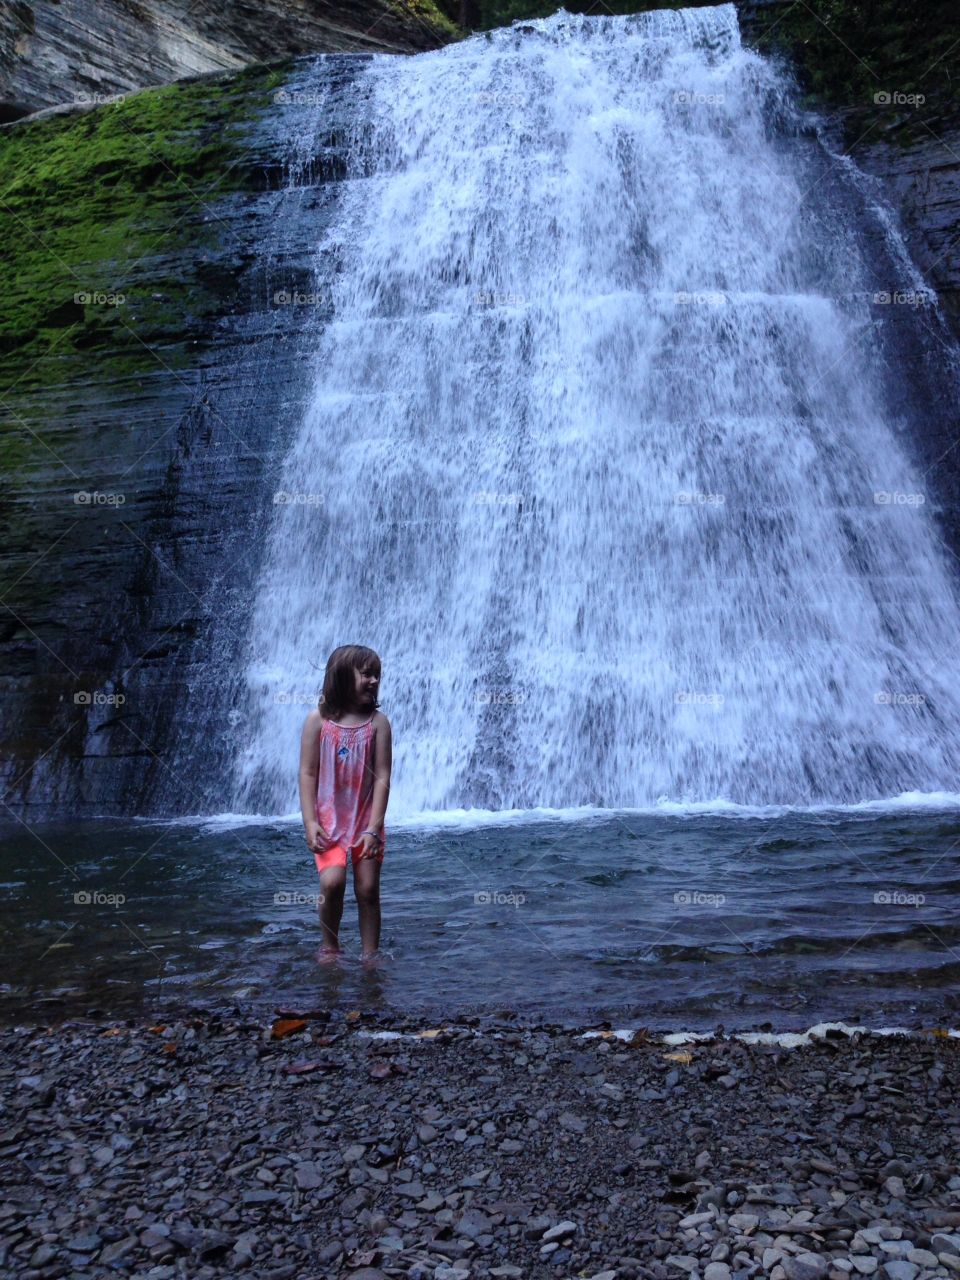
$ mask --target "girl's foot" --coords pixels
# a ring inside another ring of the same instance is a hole
[[[335,963],[342,954],[342,949],[338,947],[334,948],[323,944],[319,950],[316,957],[319,963],[324,964]]]
[[[382,961],[380,950],[362,954],[360,959],[363,966],[367,967],[378,967]]]

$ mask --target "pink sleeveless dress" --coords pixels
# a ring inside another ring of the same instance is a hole
[[[319,759],[316,816],[322,827],[331,837],[331,843],[321,852],[314,855],[319,872],[330,866],[345,866],[359,850],[361,832],[370,827],[374,786],[375,730],[372,718],[360,725],[346,726],[324,718],[319,735]],[[376,857],[382,863],[384,850],[382,845]],[[386,833],[383,829],[380,833],[385,845]]]

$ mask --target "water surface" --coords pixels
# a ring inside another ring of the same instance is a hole
[[[0,1011],[23,1020],[98,1009],[110,1014],[236,1006],[265,1014],[277,1008],[359,1008],[434,1018],[510,1011],[525,1020],[587,1023],[602,1019],[663,1029],[804,1029],[816,1021],[840,1019],[872,1025],[960,1025],[960,809],[907,806],[811,811],[648,812],[441,816],[427,823],[388,826],[388,852],[382,875],[382,964],[374,971],[361,968],[353,887],[348,884],[341,938],[347,954],[335,967],[318,965],[317,879],[299,824],[287,819],[182,820],[175,823],[110,821],[6,830],[0,869],[6,961]]]

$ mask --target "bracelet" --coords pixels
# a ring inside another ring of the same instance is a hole
[[[375,831],[368,829],[358,834],[363,835],[370,834],[376,839],[378,843],[383,843],[382,837]]]

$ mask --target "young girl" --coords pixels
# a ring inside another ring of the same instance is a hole
[[[308,848],[313,852],[321,883],[320,918],[324,939],[320,957],[334,960],[341,952],[338,935],[342,915],[348,858],[352,863],[363,960],[375,958],[379,946],[380,928],[379,879],[385,848],[384,820],[388,799],[392,759],[391,727],[387,717],[379,711],[377,698],[381,669],[379,655],[365,646],[347,645],[335,649],[328,659],[318,708],[308,714],[302,732],[299,775],[300,801]]]

